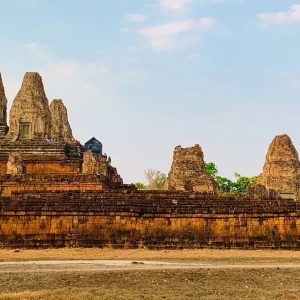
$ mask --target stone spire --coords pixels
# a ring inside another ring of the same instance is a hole
[[[51,121],[51,131],[50,135],[53,140],[58,141],[70,142],[74,141],[71,128],[69,124],[67,110],[62,101],[62,100],[58,99],[54,99],[51,103],[50,105]]]
[[[5,92],[2,80],[1,73],[0,74],[0,138],[2,138],[5,136],[7,129],[7,99],[5,95]]]
[[[279,135],[275,137],[270,145],[266,156],[262,174],[258,177],[258,184],[264,185],[268,190],[274,190],[282,194],[296,194],[296,185],[298,177],[300,164],[299,159],[298,153],[293,144],[289,136],[285,134],[283,135]]]
[[[51,120],[49,107],[41,76],[37,73],[33,72],[27,72],[24,77],[21,88],[13,102],[10,113],[9,131],[6,138],[11,140],[26,139],[40,139],[44,140],[46,134],[50,134],[50,120]]]
[[[198,144],[193,147],[187,148],[182,148],[181,146],[177,146],[174,151],[173,156],[173,161],[170,172],[169,172],[166,184],[166,188],[170,190],[190,190],[205,192],[214,192],[216,189],[216,185],[212,177],[206,173],[205,167],[204,156],[201,148]]]

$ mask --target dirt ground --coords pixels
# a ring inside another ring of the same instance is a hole
[[[300,299],[300,251],[274,251],[270,250],[254,251],[244,250],[163,250],[159,251],[141,250],[83,249],[75,249],[15,250],[0,249],[0,299],[121,299],[290,299]]]

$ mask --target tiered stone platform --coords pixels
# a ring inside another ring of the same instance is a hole
[[[18,153],[22,158],[25,168],[26,174],[79,174],[81,170],[82,158],[82,146],[79,144],[71,144],[60,142],[49,142],[38,140],[32,140],[28,141],[24,141],[8,142],[4,141],[0,142],[0,174],[6,174],[8,157],[10,153]]]

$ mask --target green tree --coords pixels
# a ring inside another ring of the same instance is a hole
[[[146,190],[147,189],[147,185],[144,184],[140,182],[136,182],[138,183],[134,183],[135,187],[139,190]]]
[[[210,162],[209,163],[205,163],[205,169],[208,174],[214,177],[216,177],[218,173],[218,170],[215,164],[216,163]]]
[[[253,187],[256,183],[257,179],[256,175],[255,177],[250,177],[242,176],[239,174],[235,172],[234,174],[235,178],[235,180],[231,180],[225,177],[218,176],[218,170],[216,165],[212,162],[205,164],[205,168],[207,173],[211,175],[214,179],[218,187],[219,193],[222,195],[227,195],[231,196],[238,195],[246,195],[250,187]]]
[[[239,175],[241,174],[235,173],[236,183],[235,181],[236,189],[237,193],[242,194],[246,194],[251,187],[255,186],[255,185],[257,181],[257,176],[251,177],[247,177]]]

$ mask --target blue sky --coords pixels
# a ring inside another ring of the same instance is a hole
[[[0,69],[10,105],[20,86],[25,71],[37,71],[42,75],[48,99],[62,98],[67,107],[74,136],[83,143],[93,135],[103,142],[106,153],[112,156],[112,161],[126,182],[144,181],[143,171],[150,167],[167,173],[170,167],[173,149],[176,145],[189,146],[199,143],[204,151],[206,161],[215,161],[221,175],[232,177],[235,171],[245,175],[256,175],[261,171],[267,147],[275,135],[285,133],[290,135],[296,147],[300,149],[300,58],[300,2],[293,1],[255,0],[115,0],[108,1],[94,0],[14,0],[6,1],[0,0]]]

